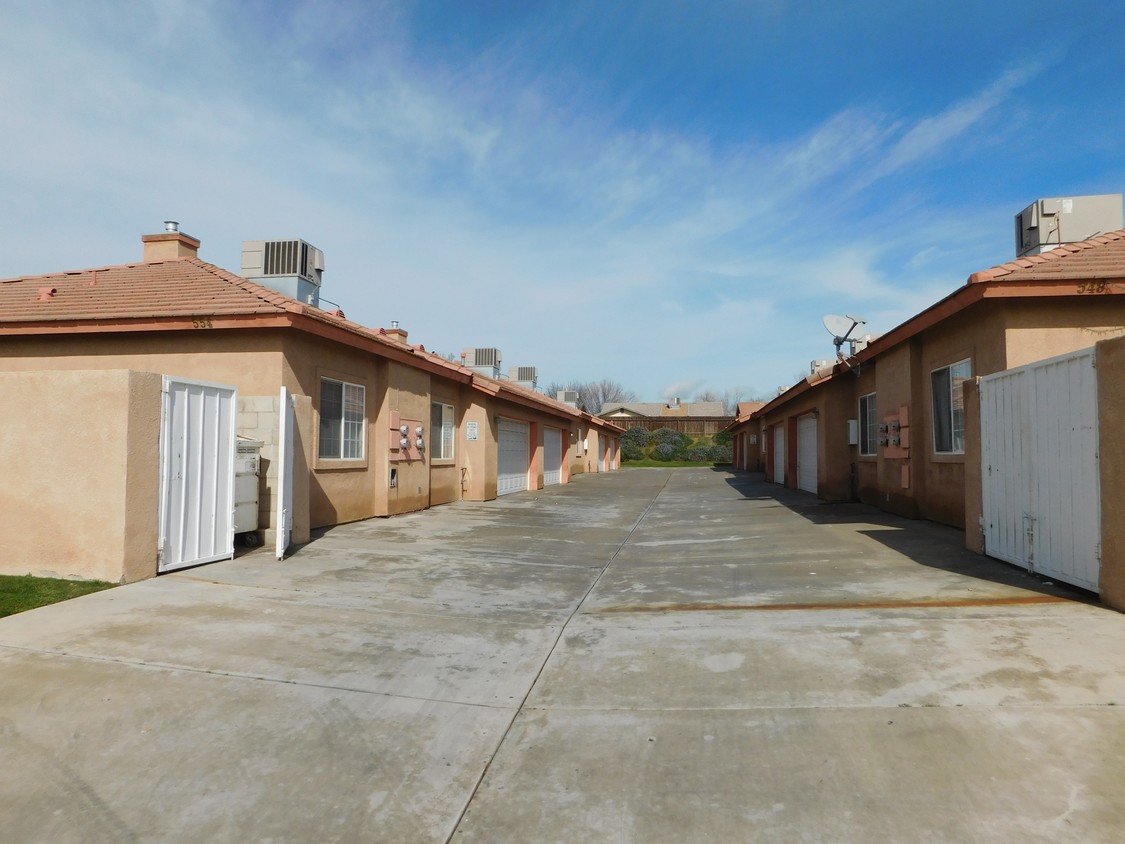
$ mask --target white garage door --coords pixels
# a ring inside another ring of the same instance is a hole
[[[785,484],[786,451],[784,423],[774,426],[773,433],[773,482],[780,484]]]
[[[562,479],[562,430],[547,427],[544,431],[544,485],[551,485],[560,484]]]
[[[799,489],[813,493],[817,493],[817,418],[812,415],[806,415],[799,418],[797,424],[797,485]]]
[[[500,418],[498,426],[498,481],[497,494],[502,495],[527,490],[530,465],[529,454],[529,423]]]

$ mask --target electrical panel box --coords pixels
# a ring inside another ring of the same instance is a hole
[[[848,445],[859,445],[859,423],[858,419],[849,419],[847,422],[847,438]]]

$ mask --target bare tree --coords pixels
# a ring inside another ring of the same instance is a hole
[[[632,402],[637,400],[636,394],[618,382],[607,379],[596,381],[587,382],[580,387],[579,405],[592,414],[600,413],[602,409],[607,403]]]
[[[558,382],[551,382],[544,387],[544,391],[554,399],[560,391],[573,391],[578,393],[578,407],[592,414],[599,414],[603,406],[608,403],[637,401],[636,394],[619,383],[608,379],[603,379],[598,381],[582,382],[572,381],[564,383]]]

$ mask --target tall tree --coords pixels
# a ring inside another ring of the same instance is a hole
[[[603,380],[586,382],[580,392],[580,406],[592,414],[600,413],[605,405],[610,403],[638,401],[636,394],[618,382],[608,379]]]

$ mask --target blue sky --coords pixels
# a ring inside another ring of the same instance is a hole
[[[613,378],[648,401],[707,389],[768,395],[834,352],[820,318],[826,313],[861,313],[873,333],[887,330],[963,284],[969,273],[1013,258],[1013,215],[1037,197],[1125,190],[1124,4],[1041,2],[662,2],[120,2],[0,2],[0,277],[130,262],[140,259],[140,234],[158,231],[169,217],[202,241],[201,257],[237,272],[244,239],[302,237],[326,252],[324,295],[367,326],[399,321],[414,341],[445,354],[471,345],[500,347],[505,366],[538,365],[542,382]]]

